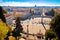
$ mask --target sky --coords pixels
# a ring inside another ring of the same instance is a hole
[[[28,6],[28,7],[37,5],[38,6],[60,6],[60,0],[0,0],[0,6],[24,6],[24,7]]]

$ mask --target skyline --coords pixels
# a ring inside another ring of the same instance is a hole
[[[0,0],[0,6],[19,6],[28,7],[37,5],[38,6],[60,6],[60,0]]]

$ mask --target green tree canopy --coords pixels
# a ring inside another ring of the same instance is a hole
[[[5,35],[8,33],[9,29],[8,25],[6,25],[0,18],[0,39],[3,38],[4,38],[8,35]]]
[[[54,9],[51,9],[51,10],[45,13],[45,15],[50,16],[54,16],[55,12]]]
[[[14,37],[18,37],[22,35],[20,33],[24,32],[23,31],[23,30],[22,26],[20,22],[20,17],[17,17],[16,20],[16,27],[13,31],[13,35]]]
[[[0,19],[4,22],[6,23],[6,20],[4,14],[5,10],[4,12],[3,9],[0,5]]]
[[[2,11],[4,12],[2,13],[7,13],[7,11],[4,7]]]
[[[50,24],[51,28],[55,33],[56,31],[56,33],[58,36],[60,40],[60,13],[56,12],[56,13]]]
[[[52,30],[46,30],[45,35],[45,40],[48,40],[48,38],[51,40],[51,39],[56,37],[55,31],[54,33]]]

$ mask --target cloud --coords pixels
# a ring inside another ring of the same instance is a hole
[[[9,6],[7,5],[12,6],[34,6],[34,3],[24,2],[3,2],[1,3],[0,4],[2,6]]]
[[[47,3],[37,3],[37,6],[60,6],[59,4],[55,4],[51,3],[53,4]]]
[[[59,4],[53,4],[43,3],[39,3],[27,2],[2,2],[1,4],[0,2],[0,6],[26,6],[24,7],[28,6],[26,7],[35,6],[35,4],[38,6],[60,6]]]

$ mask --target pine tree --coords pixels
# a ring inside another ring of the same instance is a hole
[[[17,16],[16,23],[16,27],[13,32],[13,36],[16,37],[17,37],[21,36],[20,32],[21,34],[23,30],[20,20],[19,16],[18,18]]]

